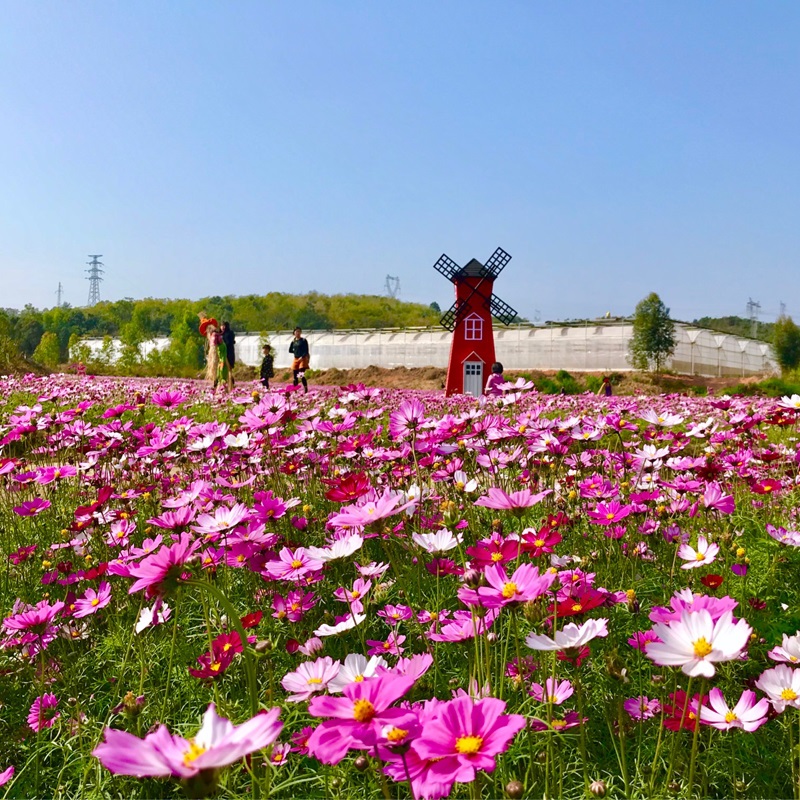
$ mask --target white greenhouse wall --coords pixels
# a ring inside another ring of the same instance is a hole
[[[632,370],[628,358],[628,344],[632,335],[632,325],[628,322],[597,322],[584,325],[540,326],[521,325],[495,328],[496,355],[506,369],[518,370],[525,369],[609,372]],[[436,328],[411,329],[313,331],[303,332],[309,342],[312,369],[384,367],[447,367],[451,337],[448,331]],[[675,372],[713,377],[750,375],[775,372],[777,367],[768,345],[759,341],[699,328],[683,323],[676,323],[677,347],[667,366]],[[236,342],[237,361],[257,367],[261,360],[260,335],[239,333]],[[290,367],[291,359],[288,349],[293,334],[287,331],[270,334],[276,369],[284,369]],[[143,344],[140,348],[144,356],[155,349],[164,349],[168,344],[168,338],[159,338]],[[93,352],[99,352],[103,344],[103,339],[84,339]],[[121,345],[114,340],[114,351],[117,356]]]

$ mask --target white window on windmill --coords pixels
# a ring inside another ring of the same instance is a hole
[[[483,337],[483,319],[477,313],[473,313],[464,318],[464,336],[465,340],[481,340]]]

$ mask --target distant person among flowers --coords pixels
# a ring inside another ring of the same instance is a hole
[[[216,391],[217,385],[224,385],[228,390],[232,390],[232,381],[226,346],[219,328],[219,324],[215,318],[207,318],[201,314],[201,320],[199,328],[201,335],[206,339],[206,378]]]
[[[235,334],[228,321],[222,321],[221,334],[226,346],[227,356],[228,361],[231,371],[232,371],[235,365],[235,341],[236,339]],[[235,382],[232,377],[232,383],[236,383]]]
[[[289,346],[289,351],[293,356],[292,370],[293,372],[293,385],[297,386],[299,381],[302,383],[305,393],[309,392],[305,372],[309,368],[310,356],[309,346],[307,340],[302,337],[302,330],[299,326],[294,329],[294,337]]]
[[[609,376],[603,376],[602,383],[597,393],[599,397],[599,395],[603,395],[608,397],[613,395],[613,388]]]
[[[264,344],[262,349],[263,355],[260,370],[260,380],[265,389],[269,390],[269,379],[274,377],[274,357],[271,352],[271,346],[268,344]]]
[[[502,395],[502,391],[499,386],[505,382],[503,374],[504,369],[502,363],[496,361],[491,368],[491,373],[487,381],[484,392],[489,396],[498,396]]]

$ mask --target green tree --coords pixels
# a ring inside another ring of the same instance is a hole
[[[774,325],[772,333],[772,346],[775,357],[783,373],[787,373],[796,369],[800,366],[800,329],[793,321],[791,317],[781,315]]]
[[[42,334],[41,339],[32,356],[33,360],[42,365],[53,368],[59,364],[60,360],[60,346],[57,334],[53,332],[46,332]]]
[[[667,358],[672,354],[677,343],[675,335],[674,324],[670,318],[668,309],[654,291],[638,303],[635,310],[633,320],[633,336],[629,344],[629,353],[631,362],[636,369],[647,370],[652,368],[659,372]]]

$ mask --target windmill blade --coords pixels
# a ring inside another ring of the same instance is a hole
[[[493,279],[502,271],[511,259],[511,256],[499,246],[488,260],[484,266],[484,271],[487,276]]]
[[[517,313],[513,308],[498,297],[492,293],[490,301],[490,309],[492,316],[506,325],[510,324],[516,317]]]
[[[459,312],[458,304],[454,303],[440,319],[440,324],[447,330],[454,331],[458,322]]]
[[[453,281],[453,279],[461,270],[458,264],[457,264],[445,254],[443,254],[434,265],[434,269],[441,273],[449,280]]]

